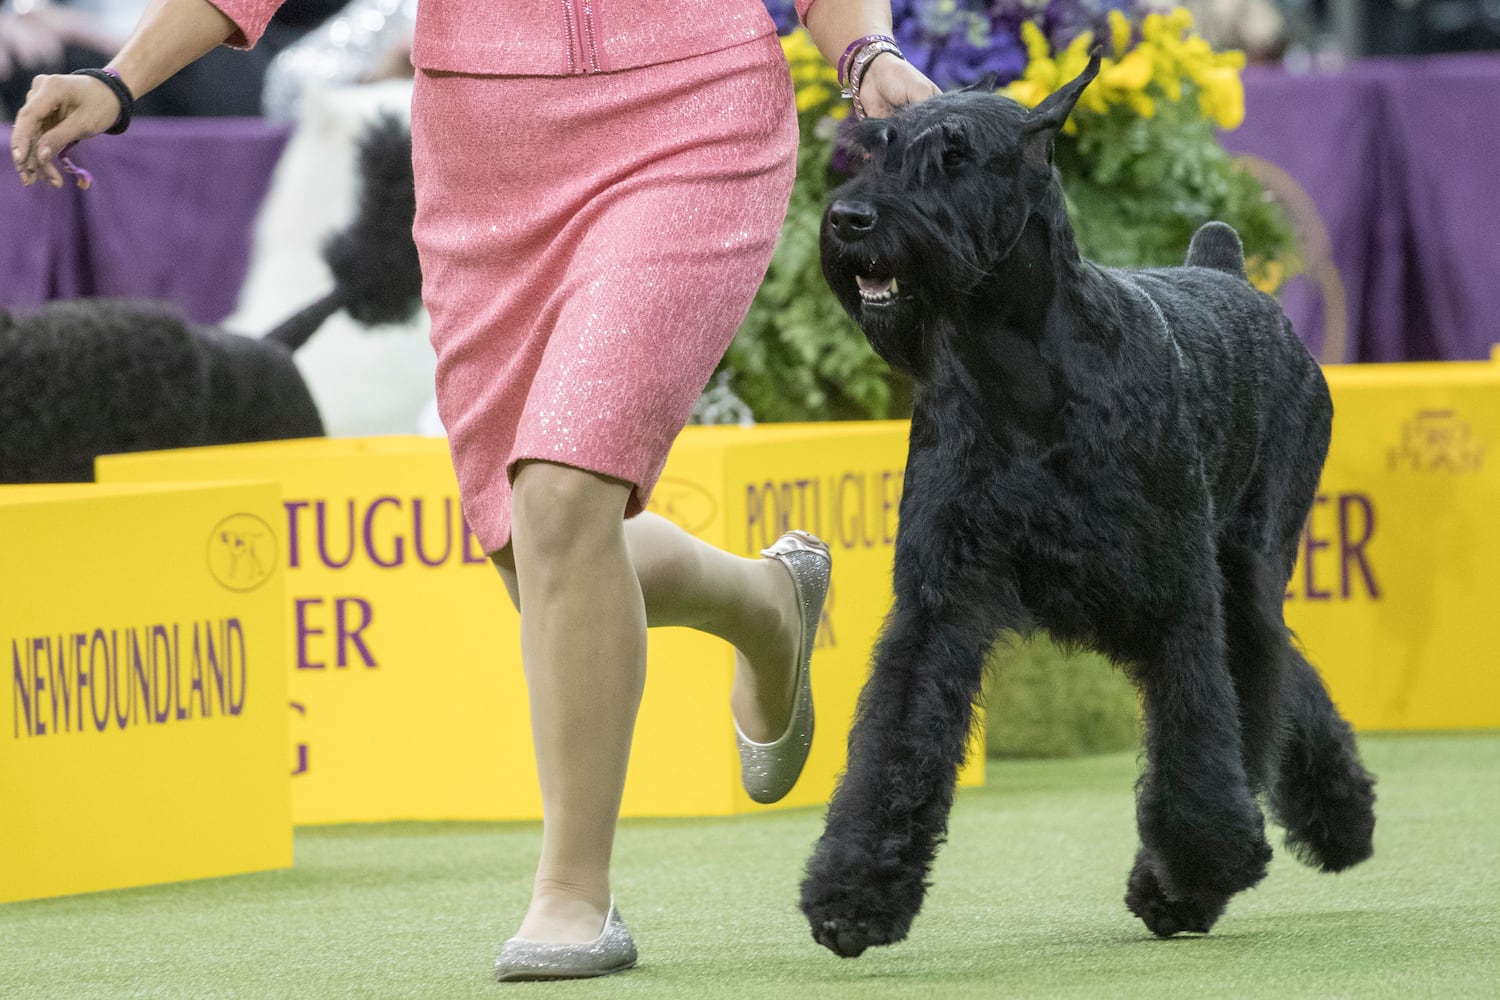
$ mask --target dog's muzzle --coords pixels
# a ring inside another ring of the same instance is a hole
[[[844,244],[860,243],[875,232],[878,216],[875,207],[869,202],[839,199],[833,202],[829,210],[828,221],[835,237]],[[860,297],[865,304],[875,306],[888,305],[900,291],[896,279],[890,274],[867,273],[855,275]],[[869,266],[872,271],[877,267],[872,260]]]
[[[874,232],[877,220],[877,214],[874,206],[866,202],[839,200],[833,203],[829,211],[829,219],[835,235],[846,242],[856,242],[864,239]]]

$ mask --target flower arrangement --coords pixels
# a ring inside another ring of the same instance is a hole
[[[894,34],[908,59],[942,88],[969,86],[993,73],[1002,93],[1030,107],[1081,71],[1096,43],[1105,49],[1100,74],[1083,95],[1054,151],[1081,253],[1115,267],[1180,264],[1192,232],[1203,222],[1217,218],[1235,226],[1245,244],[1253,281],[1270,291],[1296,266],[1290,223],[1259,183],[1237,167],[1215,138],[1216,130],[1236,128],[1244,115],[1240,52],[1217,52],[1191,31],[1192,17],[1185,9],[1157,10],[1130,0],[893,0]],[[801,137],[798,172],[786,221],[766,279],[721,367],[732,373],[734,387],[760,421],[901,417],[909,413],[910,385],[879,360],[825,286],[818,261],[818,226],[830,191],[840,180],[834,160],[838,128],[849,111],[830,68],[797,24],[791,0],[764,0],[778,25],[796,89]]]

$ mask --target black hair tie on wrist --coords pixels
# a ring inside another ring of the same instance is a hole
[[[113,125],[105,131],[105,134],[115,135],[125,132],[130,123],[133,111],[134,99],[128,88],[120,77],[112,70],[100,68],[84,68],[73,71],[73,75],[84,75],[98,80],[108,85],[119,101],[120,107],[119,115]]]

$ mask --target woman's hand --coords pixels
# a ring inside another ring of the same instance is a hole
[[[63,176],[55,161],[58,153],[72,143],[103,132],[114,124],[120,113],[120,102],[108,85],[91,77],[72,75],[44,75],[34,78],[26,102],[17,115],[11,137],[11,148],[13,163],[22,183],[29,186],[40,176],[55,188],[63,187]]]
[[[860,102],[867,116],[877,118],[889,117],[897,108],[940,94],[940,89],[911,64],[891,53],[877,55],[868,66],[861,81],[859,92]]]

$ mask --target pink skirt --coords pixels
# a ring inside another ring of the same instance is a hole
[[[674,440],[745,315],[768,266],[791,193],[798,136],[793,90],[778,39],[771,37],[689,59],[608,74],[558,77],[506,77],[418,72],[412,114],[417,203],[415,231],[437,359],[437,401],[449,441],[467,520],[487,553],[504,547],[510,539],[511,480],[519,460],[542,459],[589,470],[634,484],[625,516],[643,510]]]

